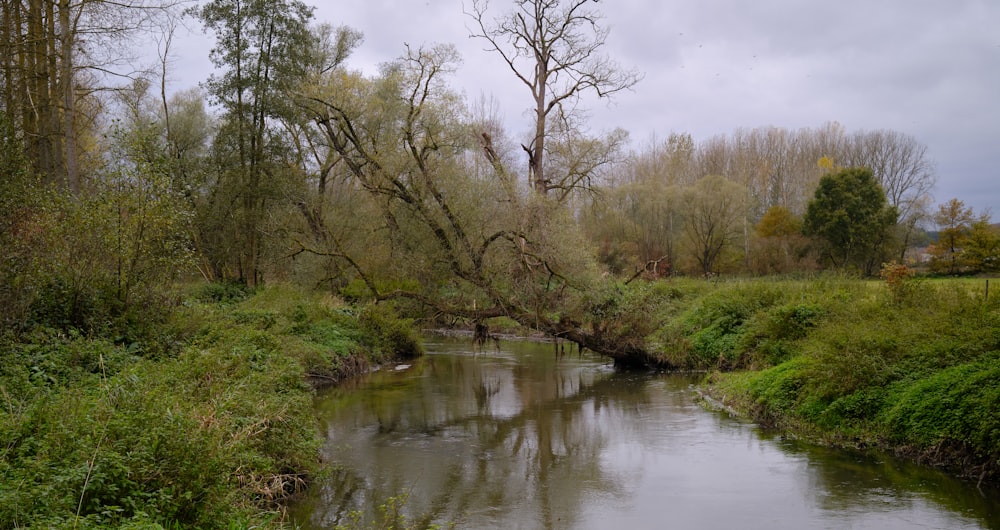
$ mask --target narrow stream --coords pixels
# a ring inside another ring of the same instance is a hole
[[[319,395],[315,407],[328,441],[324,451],[331,468],[290,511],[294,522],[304,528],[331,528],[348,522],[353,511],[372,521],[388,501],[405,497],[404,510],[413,521],[454,524],[456,528],[551,529],[807,529],[961,529],[1000,528],[1000,492],[897,461],[820,448],[766,434],[752,424],[702,407],[691,387],[693,376],[616,372],[601,358],[573,354],[557,357],[551,344],[504,342],[500,348],[475,353],[468,341],[433,338],[426,344],[429,354],[403,369],[387,368]]]

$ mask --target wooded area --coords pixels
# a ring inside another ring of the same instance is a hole
[[[2,3],[4,163],[2,170],[3,323],[14,330],[46,322],[92,330],[167,302],[173,281],[192,278],[257,286],[267,282],[294,282],[353,299],[398,300],[414,315],[475,324],[498,316],[612,355],[638,346],[630,326],[610,327],[599,316],[615,299],[614,282],[675,275],[766,274],[838,269],[871,275],[890,260],[955,275],[998,270],[1000,239],[986,212],[974,214],[957,198],[935,210],[930,192],[937,176],[927,148],[910,135],[894,130],[848,131],[835,122],[799,130],[760,126],[698,141],[682,132],[632,145],[625,130],[590,135],[578,105],[583,94],[610,97],[639,83],[642,76],[602,54],[606,36],[600,12],[586,2],[516,1],[506,13],[476,1],[467,11],[473,35],[488,45],[482,60],[496,60],[527,88],[532,127],[525,137],[505,129],[488,105],[471,105],[449,86],[460,59],[450,45],[408,48],[373,76],[351,69],[348,57],[364,40],[354,29],[314,23],[311,8],[299,1],[215,0],[182,12],[183,5],[160,2],[9,0]],[[210,56],[217,70],[200,88],[168,94],[164,88],[172,30],[182,13],[216,37]],[[123,68],[124,57],[107,56],[108,43],[124,43],[139,34],[161,42],[159,71]]]

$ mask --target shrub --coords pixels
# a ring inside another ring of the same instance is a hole
[[[400,318],[390,304],[367,304],[359,315],[359,319],[362,342],[378,355],[382,357],[398,356],[402,358],[412,358],[422,355],[423,348],[411,322]]]
[[[239,302],[182,305],[163,332],[162,342],[173,341],[172,356],[144,357],[139,344],[90,338],[80,332],[38,328],[30,334],[0,336],[0,384],[6,412],[0,416],[0,437],[5,443],[0,465],[0,529],[30,523],[39,527],[178,527],[223,528],[235,521],[243,528],[273,523],[268,513],[276,503],[299,490],[317,468],[318,442],[311,405],[312,389],[305,380],[309,363],[321,363],[329,370],[343,359],[363,356],[368,349],[388,352],[390,347],[415,352],[420,348],[407,322],[397,319],[389,308],[366,309],[364,323],[329,301],[280,288],[272,293]],[[379,347],[361,345],[362,339]]]
[[[900,443],[914,443],[927,447],[949,440],[966,442],[978,456],[996,459],[1000,456],[1000,417],[995,412],[1000,409],[1000,355],[995,353],[979,361],[951,367],[920,380],[906,385],[899,392],[896,402],[885,414],[884,420],[891,429],[895,440]]]
[[[780,302],[782,295],[780,291],[772,286],[764,284],[742,285],[720,289],[704,297],[697,305],[682,316],[684,334],[690,337],[691,351],[697,366],[725,369],[741,368],[746,365],[745,352],[739,347],[747,341],[744,337],[747,332],[745,325],[760,312]]]
[[[194,297],[202,302],[211,303],[218,303],[227,304],[241,301],[249,297],[252,292],[245,284],[237,282],[214,282],[207,283],[200,287]]]
[[[715,392],[727,393],[732,402],[759,421],[792,429],[798,434],[840,444],[867,445],[888,443],[894,449],[938,463],[955,464],[961,472],[987,476],[1000,472],[1000,420],[994,412],[1000,405],[1000,303],[985,300],[974,285],[951,281],[943,284],[926,283],[887,300],[877,283],[855,282],[856,287],[841,283],[839,287],[817,285],[814,292],[800,301],[765,308],[743,323],[739,331],[744,340],[736,349],[773,347],[775,343],[795,345],[784,362],[766,370],[742,374],[717,374],[708,379]],[[893,281],[909,276],[905,271],[894,271]]]

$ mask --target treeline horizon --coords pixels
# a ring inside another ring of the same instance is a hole
[[[815,270],[826,266],[801,237],[799,226],[822,176],[847,168],[869,168],[881,187],[888,205],[896,210],[893,234],[882,243],[881,262],[895,261],[942,271],[937,261],[958,248],[935,248],[929,235],[933,227],[945,234],[956,232],[991,231],[989,211],[976,214],[959,200],[957,213],[954,199],[936,206],[930,193],[938,177],[926,147],[913,137],[890,129],[848,131],[835,121],[817,127],[793,130],[771,126],[738,129],[727,135],[719,135],[697,142],[687,133],[671,133],[665,140],[652,139],[607,173],[602,197],[588,201],[583,218],[587,232],[599,246],[603,261],[613,270],[624,272],[629,267],[652,265],[662,273],[710,274],[716,271],[760,274]],[[711,245],[721,246],[717,271],[692,262]],[[697,191],[699,179],[721,175],[732,186]],[[906,255],[909,249],[929,246],[930,256]],[[706,202],[728,202],[729,208],[712,213]],[[966,273],[991,269],[967,260]],[[701,224],[699,236],[683,223],[685,218]],[[860,271],[871,275],[872,268]],[[784,226],[773,225],[780,219]],[[710,230],[716,237],[706,237]]]

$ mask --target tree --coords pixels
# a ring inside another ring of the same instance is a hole
[[[973,272],[995,272],[1000,271],[1000,227],[991,224],[988,214],[983,214],[972,223],[968,235],[964,241],[964,248],[962,254],[962,260]]]
[[[654,277],[672,273],[678,257],[678,248],[683,224],[681,186],[690,182],[693,165],[694,143],[690,135],[671,133],[664,142],[652,137],[648,144],[609,171],[601,186],[587,198],[587,206],[581,210],[581,222],[587,234],[600,248],[599,260],[607,266],[610,272],[617,274],[636,268]]]
[[[13,125],[4,113],[0,112],[0,329],[12,327],[23,322],[28,308],[33,301],[32,290],[26,276],[33,268],[33,262],[42,236],[38,221],[40,207],[45,201],[35,189],[38,183],[24,155],[23,147]]]
[[[887,204],[884,192],[874,177],[871,170],[866,168],[847,168],[835,173],[827,174],[821,178],[813,199],[809,202],[803,221],[803,234],[814,238],[820,245],[822,257],[830,264],[838,269],[854,265],[866,275],[872,274],[898,217],[897,209]]]
[[[897,209],[899,220],[899,254],[901,259],[919,224],[926,219],[926,205],[930,203],[930,193],[936,180],[933,162],[928,158],[927,147],[911,136],[897,131],[880,129],[873,131],[859,131],[849,138],[840,157],[848,166],[869,168],[884,190],[889,205]]]
[[[982,265],[989,266],[992,261],[993,244],[990,239],[992,231],[987,212],[977,217],[974,211],[959,199],[953,199],[940,205],[934,215],[934,221],[938,227],[937,243],[930,246],[928,252],[931,256],[931,270],[953,274],[967,270],[979,270]]]
[[[95,120],[87,111],[99,108],[94,96],[109,79],[130,78],[135,69],[129,67],[122,73],[123,55],[132,51],[120,43],[139,32],[149,30],[170,14],[179,0],[125,0],[112,2],[105,0],[7,0],[0,3],[0,98],[0,104],[24,138],[24,150],[33,170],[47,182],[76,193],[83,191],[85,174],[83,162],[87,154],[98,157],[96,153],[84,153],[83,140],[87,129]]]
[[[529,90],[533,101],[534,134],[528,145],[521,144],[528,157],[529,183],[543,197],[553,190],[559,190],[563,199],[571,191],[585,183],[590,173],[568,170],[573,164],[566,165],[559,171],[548,166],[547,160],[552,151],[548,139],[578,133],[576,106],[584,94],[592,93],[603,99],[633,86],[642,78],[637,72],[622,69],[613,61],[599,54],[609,32],[600,26],[601,15],[588,7],[590,0],[515,0],[514,10],[492,21],[487,19],[488,5],[487,0],[473,0],[472,9],[468,14],[476,23],[479,31],[471,36],[484,39]]]
[[[599,276],[570,212],[557,202],[517,189],[497,157],[486,151],[487,167],[479,166],[475,156],[484,146],[469,122],[461,99],[444,82],[458,57],[451,46],[409,50],[405,57],[386,65],[374,79],[341,70],[326,74],[300,98],[326,133],[326,142],[336,151],[355,188],[351,208],[364,208],[363,238],[351,237],[356,216],[323,224],[328,236],[319,240],[303,232],[293,237],[292,255],[311,254],[335,259],[344,264],[375,300],[406,300],[420,304],[432,312],[481,324],[491,318],[508,317],[522,324],[619,359],[634,357],[640,346],[603,326],[587,322],[588,297]]]
[[[313,9],[298,0],[212,0],[194,12],[206,27],[216,34],[216,45],[210,53],[211,60],[223,73],[211,77],[207,83],[209,93],[224,111],[223,124],[216,138],[215,147],[217,192],[212,205],[223,214],[221,229],[228,229],[227,237],[216,238],[217,250],[213,269],[223,277],[228,276],[253,286],[263,281],[264,222],[283,180],[287,178],[289,146],[283,144],[281,131],[274,127],[275,120],[293,113],[292,95],[304,81],[306,72],[314,61],[315,41],[308,27]]]
[[[158,290],[162,292],[179,274],[180,269],[190,265],[190,205],[182,199],[182,192],[172,182],[171,163],[160,123],[154,114],[135,109],[134,113],[111,131],[106,147],[109,157],[96,184],[97,197],[90,206],[95,223],[90,231],[100,235],[98,247],[105,253],[109,262],[100,267],[107,270],[108,290],[113,293],[122,311],[130,310],[138,301],[149,301]]]
[[[966,206],[963,201],[954,198],[949,201],[940,205],[933,218],[939,229],[938,238],[938,243],[931,248],[932,261],[931,265],[932,269],[953,274],[957,273],[964,265],[962,258],[963,247],[971,232],[976,219],[972,208]]]
[[[701,178],[693,185],[685,189],[683,198],[685,215],[684,231],[687,236],[691,251],[700,268],[701,274],[708,275],[716,273],[717,261],[724,251],[738,236],[744,216],[741,203],[744,192],[741,186],[720,176],[709,176]]]
[[[790,272],[802,266],[801,259],[804,253],[805,244],[802,234],[802,220],[788,209],[782,206],[771,206],[754,228],[754,250],[751,262],[756,272],[764,274]]]

